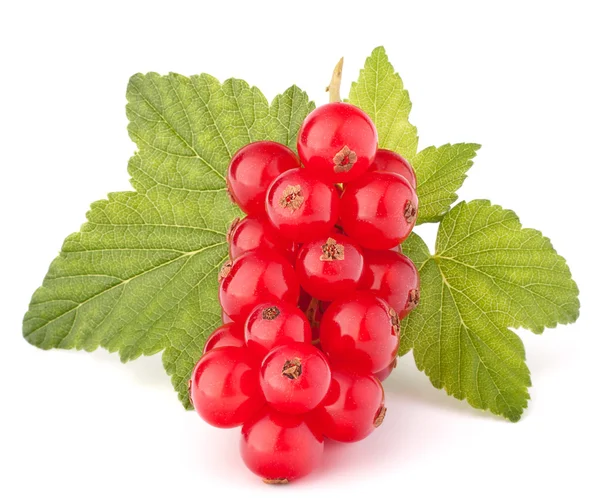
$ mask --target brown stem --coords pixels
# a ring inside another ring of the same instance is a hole
[[[338,102],[342,101],[340,93],[341,82],[343,65],[343,56],[336,65],[334,69],[330,83],[326,90],[329,94],[329,99],[330,103]]]

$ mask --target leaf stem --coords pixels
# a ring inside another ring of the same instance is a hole
[[[333,71],[332,77],[329,85],[326,89],[327,92],[329,92],[329,102],[331,103],[338,102],[342,101],[340,93],[341,80],[342,76],[343,62],[343,56],[336,65]]]

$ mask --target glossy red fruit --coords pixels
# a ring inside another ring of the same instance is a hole
[[[395,311],[383,300],[370,293],[358,291],[352,294],[339,298],[331,303],[323,315],[320,326],[320,343],[334,365],[341,365],[362,373],[373,373],[381,370],[387,366],[397,354],[400,330],[399,319]]]
[[[267,303],[262,303],[256,306],[250,313],[246,322],[244,332],[247,347],[256,355],[262,358],[276,346],[293,343],[311,343],[311,328],[308,320],[303,312],[295,306],[278,301]]]
[[[339,212],[339,197],[334,187],[314,178],[304,169],[293,169],[286,172],[278,177],[269,187],[266,201],[267,215],[272,226],[288,240],[301,243],[322,237],[329,233],[337,221]]]
[[[207,340],[204,349],[204,354],[215,348],[226,347],[245,347],[244,333],[243,328],[240,324],[229,323],[221,326],[212,333]]]
[[[300,163],[298,158],[287,146],[271,141],[259,141],[247,145],[238,150],[232,159],[228,169],[227,178],[228,190],[232,198],[247,215],[265,215],[264,203],[266,192],[271,182],[279,175],[289,169],[299,167]]]
[[[412,230],[417,218],[418,200],[415,191],[403,177],[394,173],[386,172],[369,172],[357,181],[347,185],[341,198],[340,211],[340,221],[345,233],[354,239],[365,248],[385,250],[396,246],[406,239]]]
[[[395,152],[385,149],[378,149],[372,165],[370,166],[369,171],[382,171],[395,173],[404,177],[415,190],[417,185],[416,175],[412,167],[407,160]]]
[[[323,399],[329,388],[331,375],[328,363],[324,354],[312,345],[305,343],[294,343],[276,347],[268,353],[261,364],[260,375],[260,384],[266,400],[269,405],[280,412],[290,414],[302,414],[314,409]]]
[[[221,317],[223,324],[233,323],[233,319],[230,319],[232,318],[228,316],[226,312],[222,310],[221,315]]]
[[[338,102],[327,104],[317,108],[306,117],[299,131],[297,144],[299,156],[306,169],[322,180],[332,183],[345,183],[356,179],[366,172],[373,161],[377,150],[377,132],[375,126],[367,114],[351,104]]]
[[[219,275],[220,282],[219,299],[223,310],[236,322],[243,324],[252,308],[260,302],[265,302],[281,300],[296,305],[299,295],[299,284],[292,266],[278,254],[260,249],[255,251],[248,252],[233,261],[229,261],[224,264]]]
[[[302,246],[297,256],[295,269],[302,288],[311,295],[320,300],[330,301],[346,293],[352,292],[357,288],[363,269],[363,258],[361,248],[351,239],[338,233],[334,233],[325,238],[306,243]]]
[[[375,379],[376,378],[381,382],[382,382],[388,378],[396,367],[397,365],[397,358],[394,358],[392,362],[385,368],[375,373],[374,372]]]
[[[301,416],[286,415],[266,407],[251,420],[243,425],[241,435],[240,450],[243,461],[250,470],[262,478],[267,483],[285,483],[307,475],[319,465],[323,454],[323,437],[312,429]]]
[[[264,404],[264,400],[259,384],[258,362],[246,348],[226,347],[214,349],[207,353],[198,361],[192,374],[190,388],[190,399],[199,415],[207,422],[215,427],[228,428],[238,426],[245,422],[259,410]]]
[[[229,245],[229,254],[231,259],[235,259],[246,252],[262,248],[270,249],[279,253],[285,258],[290,261],[295,261],[294,243],[285,239],[275,231],[265,216],[248,216],[242,219],[235,219],[231,224],[227,234],[227,241]]]
[[[359,285],[359,289],[369,291],[386,301],[391,307],[395,309],[401,319],[405,317],[408,313],[418,305],[420,298],[420,282],[418,270],[410,259],[402,254],[392,251],[380,251],[364,250],[364,268]]]
[[[334,370],[332,374],[330,389],[322,403],[315,411],[313,415],[315,426],[324,436],[336,441],[347,442],[355,442],[365,438],[382,424],[386,411],[384,404],[384,392],[379,380],[370,374],[359,374],[343,370]]]

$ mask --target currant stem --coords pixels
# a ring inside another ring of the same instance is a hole
[[[334,69],[330,83],[326,90],[329,94],[329,103],[342,102],[340,92],[343,64],[343,56],[336,65]]]

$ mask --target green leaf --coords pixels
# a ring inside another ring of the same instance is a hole
[[[366,60],[364,69],[360,71],[359,77],[357,82],[352,83],[348,101],[365,111],[374,122],[377,128],[379,140],[379,147],[395,151],[411,161],[417,150],[418,139],[416,127],[410,123],[408,119],[412,106],[408,91],[404,89],[403,82],[390,63],[383,47],[377,47]]]
[[[516,422],[520,418],[529,398],[530,374],[525,362],[525,351],[520,338],[508,328],[524,327],[539,334],[547,327],[574,322],[579,314],[578,289],[563,258],[556,253],[549,240],[536,230],[523,228],[514,212],[490,205],[489,201],[478,200],[467,203],[462,202],[445,215],[439,227],[435,254],[431,255],[423,241],[414,233],[403,245],[403,249],[413,260],[420,271],[422,288],[420,305],[403,321],[401,355],[412,348],[417,367],[427,374],[434,386],[459,399],[466,399],[473,407],[488,410]]]
[[[458,197],[456,193],[466,178],[466,172],[473,164],[472,160],[481,146],[473,143],[449,144],[438,147],[429,147],[419,152],[413,159],[413,167],[417,176],[418,185],[417,190],[419,201],[418,223],[431,222],[437,222],[449,210],[451,205]]]
[[[240,80],[231,79],[222,83],[207,75],[185,77],[175,74],[164,76],[151,73],[132,77],[127,90],[129,131],[139,150],[130,160],[128,169],[136,192],[113,193],[105,200],[93,203],[81,230],[66,239],[59,256],[52,263],[42,286],[34,294],[24,321],[24,336],[31,343],[42,348],[73,348],[91,351],[101,346],[111,351],[118,351],[123,362],[164,350],[163,362],[183,403],[188,406],[186,387],[193,365],[200,355],[206,337],[220,321],[220,310],[217,298],[217,271],[227,255],[226,228],[239,211],[228,200],[225,187],[225,173],[231,156],[243,145],[256,140],[271,139],[293,147],[300,122],[315,105],[295,86],[269,104],[260,91]]]

